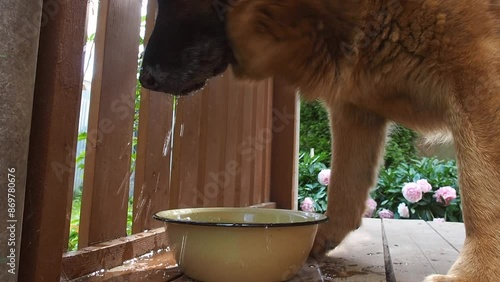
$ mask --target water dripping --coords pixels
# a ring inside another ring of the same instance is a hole
[[[163,156],[165,157],[167,156],[170,149],[170,142],[172,134],[172,127],[167,133],[165,137],[165,139],[163,149]]]
[[[184,124],[181,124],[180,129],[180,137],[183,137],[184,129]]]

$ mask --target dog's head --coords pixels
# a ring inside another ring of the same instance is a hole
[[[275,76],[281,76],[293,84],[300,84],[299,80],[314,81],[311,77],[318,71],[330,72],[331,52],[336,52],[336,45],[348,39],[341,34],[347,22],[344,18],[347,5],[354,5],[327,1],[295,0],[280,1],[262,0],[158,0],[158,13],[154,30],[145,51],[140,80],[144,88],[176,95],[185,95],[203,87],[208,79],[224,71],[231,63],[236,77],[257,80]]]
[[[220,12],[214,4],[220,0],[158,0],[158,10],[155,27],[149,40],[144,54],[142,68],[140,75],[140,82],[146,89],[177,95],[184,95],[199,89],[203,87],[208,79],[221,73],[226,69],[232,57],[225,31],[225,23],[221,18]]]

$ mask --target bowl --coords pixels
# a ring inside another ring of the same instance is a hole
[[[154,218],[165,222],[170,244],[180,269],[185,275],[196,280],[207,282],[268,282],[285,281],[295,276],[305,262],[312,247],[319,223],[328,221],[328,217],[321,214],[287,210],[251,208],[192,208],[162,211],[157,213]]]

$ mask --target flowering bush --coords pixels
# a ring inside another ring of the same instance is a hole
[[[377,201],[380,210],[378,216],[383,218],[386,214],[385,209],[394,212],[394,218],[401,218],[422,219],[427,221],[431,221],[437,218],[448,221],[462,221],[462,214],[460,204],[460,198],[458,197],[457,172],[455,161],[440,161],[436,159],[428,158],[424,158],[408,164],[401,164],[394,169],[389,168],[381,171],[377,186],[371,194],[372,198]]]
[[[380,174],[376,188],[371,193],[370,197],[366,201],[365,217],[397,218],[422,219],[428,221],[463,221],[457,182],[457,169],[454,161],[442,161],[432,158],[424,158],[407,163],[403,163],[396,167],[383,169]],[[330,182],[330,171],[325,164],[330,156],[324,153],[315,155],[313,151],[309,153],[302,153],[299,158],[299,205],[302,210],[322,213],[326,211],[327,203],[327,186]]]
[[[301,153],[299,157],[299,194],[298,196],[299,206],[303,210],[309,208],[309,200],[305,201],[308,197],[312,202],[312,206],[315,212],[323,213],[326,211],[327,203],[327,185],[330,179],[330,171],[326,165],[330,158],[329,154],[323,152],[316,155],[312,149],[311,152]],[[306,202],[307,206],[304,206],[304,202]]]

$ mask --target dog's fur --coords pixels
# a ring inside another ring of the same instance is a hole
[[[466,233],[466,240],[460,256],[447,275],[435,275],[428,277],[425,281],[500,281],[500,0],[352,0],[241,0],[232,2],[225,19],[229,43],[234,56],[233,70],[238,77],[255,80],[271,77],[280,77],[297,87],[306,98],[322,100],[329,110],[333,137],[332,180],[329,190],[327,215],[332,219],[320,227],[314,249],[315,253],[322,253],[338,245],[348,233],[360,225],[369,188],[374,186],[380,161],[383,151],[388,123],[393,121],[426,134],[434,132],[449,132],[454,138],[459,166],[459,176]]]

